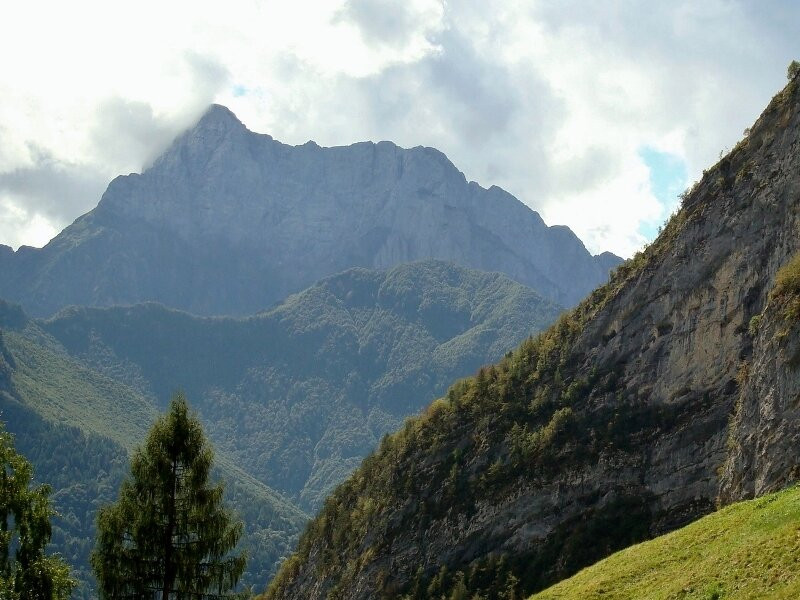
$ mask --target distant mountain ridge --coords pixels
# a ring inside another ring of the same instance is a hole
[[[536,213],[499,187],[484,188],[467,180],[440,151],[421,147],[403,149],[390,142],[363,142],[344,147],[322,148],[312,142],[293,147],[250,131],[227,109],[214,104],[193,128],[182,134],[148,170],[114,179],[96,208],[79,218],[42,249],[0,247],[0,296],[22,304],[32,315],[47,316],[68,305],[103,306],[151,301],[203,315],[241,315],[254,313],[328,275],[353,267],[382,268],[431,257],[486,271],[500,271],[565,306],[570,306],[607,279],[608,271],[622,260],[609,253],[592,256],[572,231],[563,226],[548,227]]]
[[[325,494],[343,479],[382,438],[444,391],[451,378],[468,375],[555,320],[561,308],[499,273],[484,273],[437,261],[421,261],[382,271],[353,269],[325,279],[266,312],[247,318],[202,318],[154,304],[106,308],[69,308],[38,325],[62,344],[67,353],[164,404],[175,389],[183,389],[207,423],[211,439],[220,448],[237,457],[237,463],[261,481],[293,499],[305,510],[319,506]]]

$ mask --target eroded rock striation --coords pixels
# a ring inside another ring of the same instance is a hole
[[[548,331],[523,345],[496,365],[453,387],[447,395],[393,436],[333,495],[302,537],[297,553],[284,564],[266,595],[272,599],[439,597],[524,597],[619,548],[685,524],[724,503],[777,489],[798,477],[800,462],[798,320],[800,301],[773,290],[778,272],[800,248],[800,81],[796,78],[772,101],[739,146],[705,173],[655,243],[616,271],[607,285],[598,289]]]
[[[593,257],[568,227],[547,227],[538,214],[498,187],[485,188],[467,180],[441,152],[431,148],[403,149],[389,142],[359,143],[345,147],[322,148],[312,142],[293,147],[249,131],[228,109],[215,105],[143,173],[115,178],[95,209],[78,219],[42,249],[0,247],[0,296],[22,303],[33,315],[46,316],[70,304],[101,306],[153,301],[199,314],[251,314],[325,277],[352,267],[386,268],[405,262],[435,258],[486,271],[501,271],[564,306],[571,306],[592,289],[607,280],[609,270],[621,261],[609,253]]]

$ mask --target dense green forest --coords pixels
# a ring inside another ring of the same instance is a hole
[[[247,319],[201,318],[153,304],[108,309],[72,308],[39,325],[57,340],[70,355],[115,380],[125,383],[162,406],[176,389],[184,390],[203,418],[212,441],[253,476],[297,501],[303,510],[314,511],[330,490],[352,471],[385,434],[400,428],[405,418],[421,410],[453,381],[496,359],[527,336],[553,321],[560,309],[531,290],[500,274],[483,273],[436,261],[400,266],[386,272],[354,269],[328,279],[264,313]]]
[[[129,452],[140,443],[157,411],[153,403],[129,388],[81,365],[57,349],[57,343],[29,321],[22,331],[2,331],[3,372],[0,381],[0,416],[14,435],[18,450],[33,462],[36,481],[50,484],[54,488],[53,503],[60,516],[54,518],[52,548],[65,556],[80,582],[72,597],[90,598],[93,583],[87,557],[94,544],[95,514],[99,507],[114,500],[128,464]],[[219,452],[214,476],[226,482],[226,497],[246,524],[246,533],[242,547],[250,551],[250,559],[243,583],[256,585],[269,578],[280,560],[289,550],[307,516],[281,496],[240,469],[231,458]]]
[[[496,358],[528,334],[544,327],[560,310],[530,290],[499,274],[486,274],[431,261],[380,272],[357,269],[329,279],[262,314],[249,318],[199,318],[154,304],[105,309],[70,308],[48,321],[30,320],[16,305],[0,305],[5,372],[0,400],[0,418],[7,421],[19,447],[35,464],[37,480],[53,484],[55,505],[60,514],[54,524],[53,548],[64,554],[81,582],[75,598],[89,597],[91,578],[87,560],[94,538],[94,516],[100,506],[114,500],[132,448],[141,442],[149,425],[176,389],[184,389],[217,450],[217,476],[225,479],[228,499],[247,525],[243,546],[251,554],[243,583],[263,586],[295,543],[308,511],[319,504],[324,495],[350,472],[381,438],[444,391],[449,382]]]
[[[80,582],[72,597],[90,598],[90,589],[87,583],[93,579],[87,558],[94,544],[95,532],[94,516],[99,507],[114,500],[128,464],[128,456],[124,449],[107,438],[86,434],[79,428],[49,422],[4,394],[0,394],[0,413],[3,419],[13,425],[18,450],[36,466],[35,476],[38,481],[51,485],[56,492],[51,499],[59,514],[53,521],[53,534],[50,546],[57,550],[71,567],[74,577]]]

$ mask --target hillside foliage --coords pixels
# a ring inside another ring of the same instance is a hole
[[[385,434],[400,428],[405,418],[421,410],[453,380],[497,359],[527,336],[553,321],[561,310],[532,291],[499,274],[484,274],[437,261],[401,266],[386,272],[355,269],[324,281],[267,312],[246,319],[200,318],[152,304],[112,309],[70,309],[41,324],[72,356],[116,381],[124,382],[163,407],[176,389],[186,391],[206,424],[210,438],[248,473],[296,501],[303,510],[314,511],[330,491],[352,471]]]
[[[77,600],[94,598],[94,578],[88,561],[96,535],[95,521],[98,508],[114,501],[128,467],[129,454],[148,431],[146,423],[158,414],[155,405],[132,389],[78,363],[53,346],[54,341],[32,323],[28,323],[24,332],[6,331],[2,334],[2,353],[7,367],[0,371],[0,412],[14,434],[19,449],[28,456],[35,467],[36,481],[51,484],[53,504],[58,514],[53,519],[52,545],[70,565],[79,584],[71,596]],[[252,556],[242,582],[247,585],[256,585],[270,578],[277,565],[288,552],[307,517],[302,511],[242,470],[228,457],[220,453],[214,475],[226,481],[225,497],[246,524],[242,547]]]
[[[75,583],[70,574],[69,567],[60,556],[49,554],[46,550],[51,537],[51,519],[55,514],[50,501],[50,487],[44,484],[32,487],[32,465],[14,447],[12,436],[6,432],[4,426],[0,422],[0,597],[4,600],[67,600]]]
[[[637,262],[620,266],[607,284],[541,334],[529,338],[494,365],[481,368],[475,376],[455,382],[445,396],[430,405],[420,417],[408,419],[398,432],[384,438],[379,448],[366,458],[358,470],[326,499],[323,509],[302,534],[297,552],[285,562],[265,594],[266,599],[280,598],[314,548],[325,548],[322,557],[315,557],[317,576],[336,574],[329,598],[344,598],[358,571],[368,566],[375,556],[387,553],[387,546],[400,531],[423,531],[434,521],[462,511],[467,516],[477,510],[476,501],[506,494],[533,477],[544,480],[583,462],[597,460],[608,450],[618,451],[646,439],[671,422],[691,417],[680,413],[680,409],[641,404],[620,394],[617,371],[593,369],[577,377],[572,348],[587,323],[626,282],[637,275]],[[409,585],[394,587],[388,570],[378,574],[382,598],[399,597],[411,599],[459,597],[462,587],[468,598],[506,600],[541,588],[568,575],[613,551],[646,538],[653,517],[642,496],[620,497],[576,522],[562,524],[543,544],[524,554],[500,554],[471,562],[458,569],[420,570]],[[591,407],[590,397],[619,393],[618,405]]]
[[[404,266],[385,273],[357,269],[326,281],[265,313],[247,319],[200,318],[154,305],[107,309],[70,309],[50,321],[30,321],[16,306],[4,304],[0,316],[10,367],[6,394],[0,393],[0,407],[42,476],[53,484],[55,504],[62,516],[54,521],[54,544],[74,566],[80,583],[75,598],[90,598],[93,579],[87,561],[95,535],[94,522],[97,508],[112,501],[125,473],[129,456],[171,394],[181,387],[191,398],[219,455],[219,472],[226,481],[226,497],[247,525],[243,545],[250,555],[243,583],[263,586],[292,547],[307,516],[302,509],[317,506],[327,492],[350,473],[381,437],[446,389],[447,383],[502,355],[525,335],[555,318],[559,309],[530,290],[498,274],[484,274],[434,262]],[[290,503],[269,488],[295,500]]]
[[[770,202],[769,194],[788,196],[786,178],[776,179],[768,149],[785,153],[795,138],[785,124],[797,94],[792,83],[776,97],[745,139],[683,196],[681,205],[653,243],[616,269],[609,280],[544,332],[528,339],[494,365],[481,368],[475,376],[456,382],[441,399],[386,438],[350,478],[335,490],[303,534],[296,553],[286,561],[266,592],[267,600],[323,595],[333,599],[352,597],[510,599],[528,595],[569,576],[612,552],[714,510],[714,472],[696,475],[705,484],[704,493],[687,499],[676,493],[674,510],[667,509],[654,490],[670,484],[648,479],[648,461],[659,461],[658,477],[669,478],[668,459],[655,453],[680,449],[680,436],[694,436],[718,467],[724,455],[723,439],[738,384],[732,366],[706,361],[701,372],[682,364],[689,341],[701,345],[694,304],[720,311],[709,330],[724,332],[726,350],[748,352],[747,326],[772,281],[769,272],[750,272],[750,304],[721,309],[725,302],[715,285],[734,287],[727,269],[743,271],[748,252],[773,257],[757,243],[739,254],[731,253],[732,231],[751,233],[742,206]],[[678,379],[662,386],[654,377],[662,366]],[[427,543],[438,550],[436,556],[422,547]],[[602,471],[612,481],[593,479]],[[695,260],[699,243],[706,254]]]

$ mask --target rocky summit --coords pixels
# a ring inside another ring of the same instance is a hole
[[[0,296],[20,303],[33,315],[46,316],[69,304],[98,306],[153,301],[199,314],[248,314],[263,309],[326,276],[354,267],[383,268],[420,259],[435,258],[482,270],[502,272],[564,306],[570,306],[607,278],[609,270],[621,261],[609,253],[593,257],[567,227],[545,225],[540,216],[502,189],[469,182],[440,151],[428,148],[403,149],[391,143],[359,143],[345,147],[322,148],[312,142],[293,147],[248,130],[227,108],[215,105],[143,173],[119,177],[112,181],[97,207],[74,222],[42,249],[0,247]]]
[[[800,476],[800,348],[800,235],[800,79],[796,77],[771,103],[736,148],[707,171],[653,245],[614,272],[613,277],[545,333],[525,343],[499,363],[452,387],[447,395],[389,439],[330,498],[302,537],[297,553],[285,563],[266,595],[271,599],[366,598],[518,598],[542,588],[621,548],[692,521],[725,503],[779,489]]]

